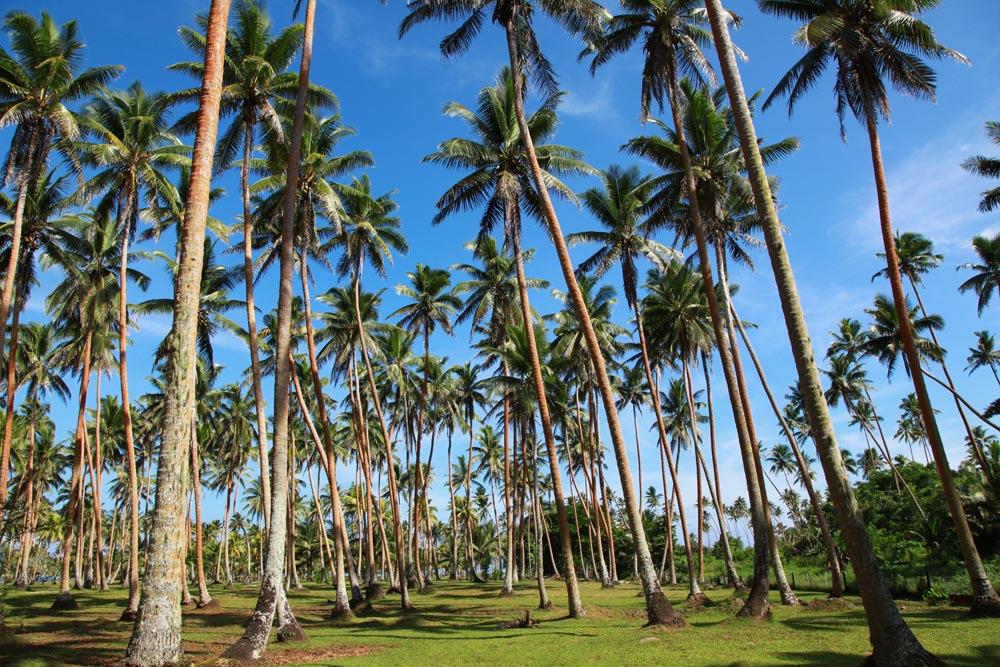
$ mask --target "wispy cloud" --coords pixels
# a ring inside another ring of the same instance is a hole
[[[977,209],[981,191],[986,187],[984,181],[964,171],[959,165],[972,154],[992,154],[983,129],[983,119],[979,110],[964,114],[942,130],[928,135],[930,140],[916,145],[900,159],[890,163],[886,166],[893,226],[896,230],[918,232],[933,240],[941,250],[967,248],[972,234],[981,233],[984,219]],[[871,252],[881,247],[878,235],[870,233],[879,225],[875,194],[870,181],[846,195],[845,201],[857,202],[850,213],[853,229],[857,232],[852,237],[860,251]],[[986,107],[996,107],[1000,98],[994,98]]]

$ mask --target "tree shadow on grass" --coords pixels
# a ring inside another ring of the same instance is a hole
[[[790,665],[825,667],[860,667],[868,656],[851,653],[844,653],[829,651],[797,651],[776,653],[776,657],[780,659],[780,664],[786,663]],[[980,667],[1000,664],[1000,646],[993,644],[986,644],[970,647],[975,655],[961,656],[938,652],[937,656],[951,667]]]

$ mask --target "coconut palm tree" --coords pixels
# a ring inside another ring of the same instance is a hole
[[[599,343],[586,309],[574,270],[535,150],[524,107],[525,81],[526,73],[549,95],[556,93],[556,80],[551,65],[542,54],[532,22],[536,4],[526,0],[493,0],[471,3],[461,0],[421,0],[411,5],[411,11],[400,26],[401,36],[420,23],[435,19],[462,20],[462,25],[440,43],[444,56],[456,56],[468,50],[488,15],[504,32],[515,93],[515,115],[527,156],[532,179],[541,204],[540,212],[556,250],[572,304],[578,315],[596,371],[596,377],[610,432],[634,543],[640,562],[640,571],[649,622],[654,624],[677,623],[679,619],[660,590],[645,536],[640,507],[635,494],[628,463],[625,442],[615,406],[615,398]],[[537,3],[541,10],[573,34],[592,39],[598,32],[608,12],[593,0],[544,1]]]
[[[979,298],[978,305],[978,312],[980,316],[989,304],[995,292],[1000,292],[1000,233],[996,233],[992,238],[984,235],[978,235],[973,238],[972,243],[973,249],[979,257],[979,263],[963,263],[959,268],[969,269],[977,273],[961,284],[958,289],[963,293],[972,289]]]
[[[174,320],[167,348],[166,387],[156,485],[156,501],[146,558],[143,596],[125,659],[127,663],[151,667],[182,662],[181,617],[177,592],[183,584],[184,541],[175,539],[185,511],[186,465],[190,450],[192,419],[195,413],[196,347],[204,240],[211,187],[212,159],[216,141],[230,0],[212,0],[206,37],[205,66],[194,147],[190,184],[180,235],[180,251],[174,297]]]
[[[972,586],[975,612],[1000,616],[1000,599],[990,583],[973,540],[947,458],[924,379],[904,291],[895,248],[878,128],[878,121],[889,118],[888,83],[897,90],[914,97],[934,99],[936,75],[920,58],[948,59],[967,63],[965,56],[938,43],[930,26],[919,19],[919,15],[937,4],[935,0],[881,0],[859,3],[848,0],[758,0],[763,12],[807,21],[797,34],[797,41],[807,49],[806,54],[782,78],[765,103],[765,108],[778,97],[788,95],[789,112],[801,97],[816,82],[832,59],[837,63],[835,93],[842,133],[844,116],[849,111],[865,125],[870,143],[882,238],[900,335],[931,446]]]
[[[531,256],[521,249],[521,218],[523,210],[538,211],[538,205],[516,116],[514,79],[505,68],[495,85],[481,89],[476,112],[454,102],[445,107],[445,113],[465,120],[476,139],[451,139],[441,144],[438,151],[426,157],[427,161],[460,167],[471,172],[439,198],[436,223],[465,208],[477,206],[483,209],[476,249],[476,253],[490,269],[502,269],[505,262],[490,234],[497,221],[502,221],[505,241],[513,260],[522,322],[533,322],[528,295],[529,279],[525,276],[524,261]],[[546,176],[547,186],[565,199],[576,199],[556,175],[590,172],[578,152],[563,146],[543,143],[555,133],[557,96],[550,95],[528,119],[528,129],[536,146],[536,156]],[[500,282],[484,282],[485,274],[472,272],[479,285],[466,301],[467,306],[461,315],[473,314],[473,327],[483,316],[483,308],[492,304],[491,341],[495,347],[500,343],[503,306],[513,304],[502,288],[505,279],[502,272],[493,274]],[[550,467],[556,472],[558,458],[539,361],[531,369]],[[565,558],[572,559],[561,481],[556,473],[553,478],[557,517]],[[566,561],[564,565],[571,618],[583,615],[573,562]],[[534,338],[527,336],[528,354],[538,357]],[[471,290],[473,283],[467,281],[455,289],[462,293]],[[536,286],[539,282],[532,280],[529,285]],[[478,304],[475,310],[470,310],[471,304]]]
[[[94,140],[75,143],[75,149],[80,153],[83,164],[96,168],[98,172],[85,184],[85,192],[101,196],[95,209],[99,215],[115,215],[117,224],[123,229],[121,258],[127,258],[129,245],[137,230],[142,202],[154,205],[160,200],[179,206],[176,188],[164,171],[178,169],[189,161],[187,151],[168,130],[168,97],[164,94],[148,94],[138,81],[123,92],[106,93],[93,100],[87,107],[84,124]],[[136,484],[134,441],[130,406],[126,355],[128,331],[127,288],[127,265],[122,263],[119,280],[119,372],[125,421],[125,442],[131,481]],[[130,570],[129,575],[129,601],[122,616],[123,620],[134,620],[139,605],[138,572],[138,487],[132,490]]]
[[[616,54],[627,50],[642,37],[646,54],[640,97],[640,113],[647,119],[654,100],[663,108],[665,99],[670,109],[683,169],[684,189],[690,202],[699,202],[698,189],[681,114],[680,81],[685,74],[700,80],[705,76],[714,84],[714,75],[701,49],[710,42],[709,32],[704,29],[705,15],[698,5],[690,0],[672,0],[668,2],[645,1],[627,5],[626,13],[610,19],[604,33],[592,49],[594,69],[607,62]],[[755,585],[741,614],[757,617],[767,614],[767,526],[754,450],[755,439],[751,437],[730,348],[725,345],[718,345],[736,425],[753,512],[755,531]],[[727,340],[715,290],[707,247],[706,228],[699,205],[691,205],[687,208],[698,251],[699,261],[717,340]]]
[[[1000,384],[1000,376],[997,369],[1000,364],[1000,349],[997,349],[994,337],[989,331],[985,330],[975,332],[977,343],[975,348],[969,348],[970,355],[966,358],[968,365],[965,369],[969,374],[983,367],[988,367],[992,372],[998,384]]]
[[[989,157],[978,155],[969,158],[962,163],[962,168],[977,175],[994,179],[1000,177],[1000,158]],[[979,210],[985,213],[993,210],[1000,206],[1000,187],[994,187],[983,192],[979,206]],[[987,121],[984,127],[988,138],[995,144],[1000,144],[1000,122],[994,121]]]
[[[369,263],[382,278],[386,276],[386,263],[393,263],[393,252],[406,253],[409,246],[400,229],[400,220],[395,214],[397,206],[392,198],[395,190],[376,197],[371,193],[371,183],[367,176],[352,179],[351,187],[340,190],[342,231],[339,241],[343,249],[335,267],[340,277],[349,276],[354,294],[354,324],[357,329],[357,339],[372,401],[378,420],[384,447],[396,549],[396,562],[402,609],[412,608],[409,598],[405,572],[405,554],[401,514],[399,510],[398,482],[394,467],[393,441],[383,411],[383,398],[378,390],[370,356],[378,351],[378,346],[369,346],[366,322],[361,313],[361,280],[365,265]],[[370,579],[368,589],[369,598],[378,593],[375,580]]]
[[[84,42],[79,37],[76,20],[58,26],[47,12],[42,12],[40,21],[22,11],[10,11],[4,19],[4,30],[11,39],[11,52],[0,47],[0,126],[16,125],[7,158],[3,167],[4,184],[16,183],[17,193],[11,231],[11,251],[5,273],[0,304],[0,345],[5,345],[7,325],[21,253],[21,232],[29,188],[46,172],[48,157],[53,146],[76,140],[80,134],[78,119],[65,105],[88,98],[112,82],[124,68],[120,66],[100,66],[82,70]],[[5,451],[0,472],[0,506],[5,502],[8,459]],[[71,152],[66,152],[77,171],[79,167]]]

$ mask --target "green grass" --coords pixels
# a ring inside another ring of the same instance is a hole
[[[774,619],[769,622],[741,621],[733,616],[738,607],[724,590],[707,591],[716,606],[694,609],[684,607],[685,590],[668,590],[668,596],[686,617],[690,627],[673,631],[643,629],[644,613],[637,585],[622,585],[608,592],[589,582],[581,586],[588,613],[585,619],[571,620],[565,616],[565,590],[561,581],[547,582],[550,596],[559,609],[536,613],[537,593],[532,582],[522,582],[514,598],[497,598],[498,585],[443,581],[434,583],[431,593],[412,596],[416,610],[404,613],[395,608],[399,597],[391,596],[350,621],[333,624],[327,617],[332,590],[319,584],[290,594],[292,605],[309,638],[305,643],[270,645],[268,664],[361,667],[425,665],[436,667],[492,666],[671,665],[717,667],[798,665],[858,666],[869,651],[866,626],[860,606],[844,609],[774,607]],[[0,637],[0,665],[7,667],[46,667],[56,665],[113,665],[122,657],[132,625],[117,620],[126,599],[123,590],[77,592],[79,611],[56,613],[47,611],[57,589],[46,585],[29,592],[6,591],[8,635]],[[996,620],[966,619],[964,610],[903,601],[904,615],[925,646],[955,667],[1000,664]],[[213,589],[224,610],[213,615],[185,611],[185,651],[196,662],[210,662],[238,637],[255,599],[256,588],[249,586],[233,590]],[[514,621],[527,608],[540,625],[526,629],[497,629],[498,623]],[[823,601],[823,595],[805,593],[804,602]]]

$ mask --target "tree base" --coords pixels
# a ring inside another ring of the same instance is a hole
[[[65,592],[61,592],[50,607],[50,611],[71,611],[76,610],[80,607],[69,591]]]
[[[551,601],[547,601],[543,604],[540,604],[537,609],[539,610],[550,611],[555,608]]]
[[[686,604],[691,607],[714,606],[714,605],[710,598],[703,592],[689,594],[686,599]]]
[[[425,585],[417,590],[418,594],[427,594],[431,593],[431,589],[429,585],[425,584]]]
[[[969,616],[976,618],[996,618],[1000,617],[1000,599],[994,595],[993,597],[985,597],[973,600],[972,606],[969,611]]]
[[[602,581],[602,589],[612,589],[615,587],[615,583],[609,579],[607,579]]]
[[[661,590],[655,590],[647,601],[647,623],[645,627],[670,628],[677,628],[684,627],[688,624],[676,611]]]
[[[765,596],[753,594],[748,597],[743,606],[736,615],[739,618],[745,618],[757,621],[769,621],[772,617],[771,607],[769,602]]]
[[[372,605],[370,601],[363,598],[358,600],[351,600],[349,604],[351,609],[354,613],[365,612],[372,610]]]
[[[277,629],[277,638],[279,642],[291,642],[304,641],[307,637],[297,621],[292,621]]]
[[[377,582],[367,585],[365,592],[365,599],[370,602],[383,599],[387,595],[382,585]]]
[[[781,604],[784,606],[796,606],[800,605],[800,601],[789,586],[786,584],[779,589]]]
[[[515,591],[511,588],[504,587],[499,591],[498,597],[515,597]]]
[[[874,654],[867,657],[862,664],[863,667],[946,667],[946,663],[918,645],[918,646],[906,655],[893,654],[883,661],[877,658]]]
[[[137,616],[137,610],[125,609],[120,616],[119,621],[124,622],[133,623]]]
[[[208,601],[203,603],[199,600],[196,604],[196,610],[203,612],[215,612],[221,610],[221,606],[219,602],[214,598],[210,598]]]
[[[349,605],[346,606],[338,605],[332,608],[329,617],[331,621],[338,622],[347,622],[353,619],[353,613]]]

